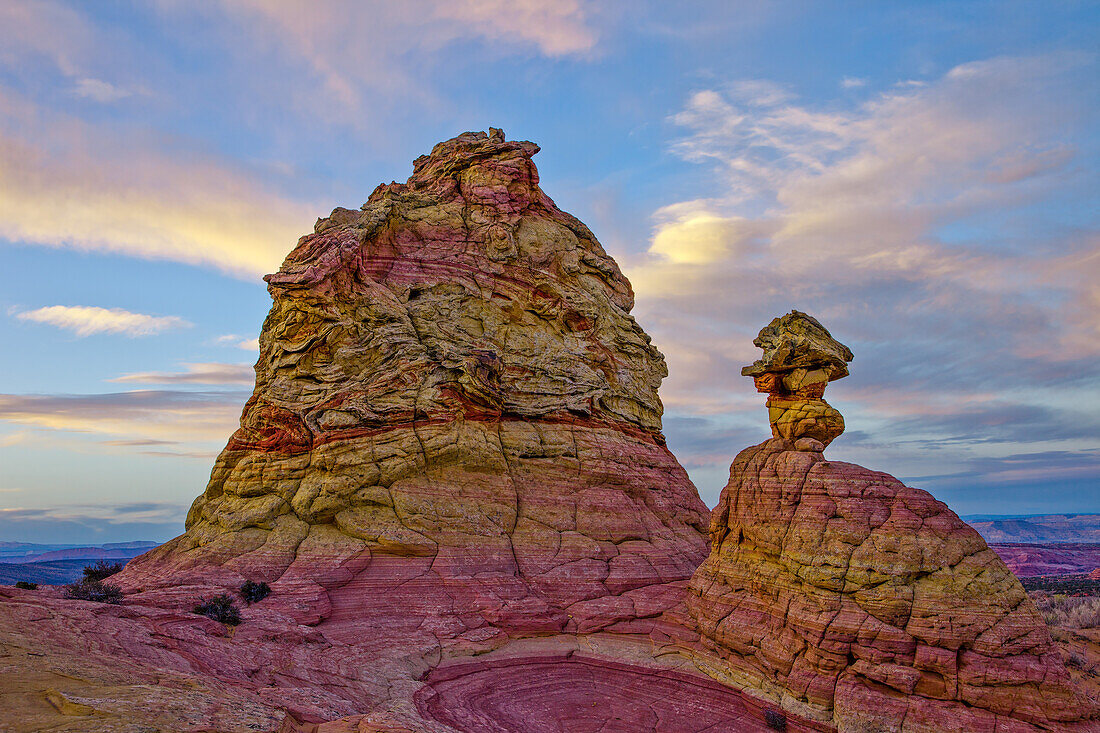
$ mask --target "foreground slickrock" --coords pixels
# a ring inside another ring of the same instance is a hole
[[[985,541],[942,503],[884,473],[825,459],[823,449],[843,428],[821,398],[830,375],[844,376],[852,353],[834,341],[815,319],[795,311],[765,327],[756,343],[766,349],[765,359],[744,370],[767,392],[774,438],[740,452],[732,464],[730,479],[711,518],[711,554],[692,578],[688,603],[695,622],[712,654],[711,673],[732,686],[762,691],[808,717],[835,723],[840,731],[1020,731],[1036,729],[1096,729],[1089,710],[1073,688],[1045,624],[1019,582]],[[806,391],[804,374],[815,375],[813,391]]]

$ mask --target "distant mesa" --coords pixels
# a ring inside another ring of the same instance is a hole
[[[811,316],[793,310],[759,332],[763,358],[745,370],[766,398],[774,437],[737,455],[718,507],[710,514],[664,440],[658,389],[667,372],[664,358],[634,317],[632,286],[587,226],[558,208],[539,186],[535,146],[492,130],[459,134],[416,160],[407,182],[380,185],[359,210],[337,208],[299,242],[267,284],[273,303],[260,334],[255,388],[188,517],[184,534],[134,560],[109,580],[127,593],[122,606],[63,599],[58,589],[0,589],[0,628],[20,631],[0,637],[7,716],[26,728],[96,731],[112,727],[295,733],[461,731],[913,731],[976,730],[997,733],[1096,729],[1071,686],[1046,628],[1018,582],[979,536],[937,500],[882,473],[825,459],[823,451],[844,429],[843,417],[822,398],[829,381],[845,377],[852,353]],[[240,595],[262,582],[271,588],[263,598]]]
[[[1052,514],[1044,515],[1013,517],[974,517],[969,522],[990,542],[1045,543],[1100,543],[1100,514]]]

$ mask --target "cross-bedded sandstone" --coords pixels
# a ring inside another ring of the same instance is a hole
[[[939,502],[882,474],[825,460],[820,450],[844,425],[821,398],[826,381],[844,376],[852,354],[811,317],[794,311],[760,332],[765,358],[749,369],[768,396],[777,437],[739,454],[711,525],[712,554],[687,583],[706,555],[705,508],[660,434],[663,358],[631,316],[631,286],[585,226],[560,210],[539,190],[532,145],[491,132],[463,134],[418,159],[407,183],[380,186],[360,210],[337,209],[304,238],[268,282],[274,304],[261,332],[256,388],[182,534],[110,578],[128,592],[121,606],[64,599],[58,588],[0,589],[0,694],[5,730],[136,731],[217,730],[292,733],[441,733],[494,731],[757,732],[779,725],[799,731],[980,730],[996,733],[1088,725],[1018,584],[980,539]],[[235,591],[245,579],[270,583],[271,595],[242,609],[243,623],[231,628],[191,612],[198,598]]]

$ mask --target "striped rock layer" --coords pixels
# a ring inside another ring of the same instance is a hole
[[[730,479],[711,518],[711,553],[691,581],[687,603],[707,653],[702,658],[713,676],[737,688],[763,691],[789,710],[835,725],[839,731],[971,731],[1098,730],[1095,714],[1075,690],[1043,620],[1014,575],[980,535],[925,491],[907,487],[891,476],[856,465],[826,460],[819,441],[774,438],[742,451],[732,464]]]

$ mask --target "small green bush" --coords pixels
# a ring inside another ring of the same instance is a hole
[[[225,624],[234,626],[240,624],[242,620],[239,610],[228,595],[223,594],[207,599],[200,599],[200,603],[194,607],[193,612]]]
[[[249,604],[261,601],[269,595],[271,591],[270,586],[265,582],[255,582],[249,579],[240,587],[239,591],[242,598]]]
[[[119,562],[114,563],[110,563],[105,560],[99,560],[93,565],[84,567],[83,571],[86,581],[101,581],[119,572],[123,569],[123,564]]]
[[[65,586],[65,596],[71,599],[92,601],[103,603],[117,604],[121,603],[123,596],[121,589],[117,586],[99,581],[85,579],[84,581],[73,583]]]
[[[19,581],[15,583],[15,587],[22,589],[30,590],[34,590],[38,588],[38,584],[36,583],[24,581]]]

